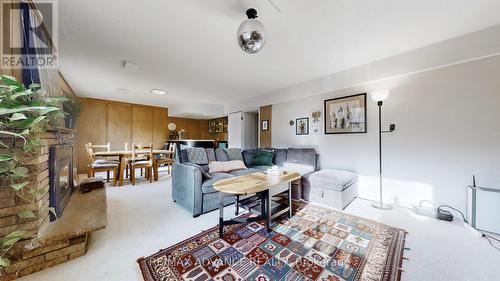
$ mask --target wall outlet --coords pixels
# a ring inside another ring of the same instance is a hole
[[[438,214],[437,208],[432,207],[428,206],[415,206],[415,212],[420,215],[425,216],[431,217],[433,218],[437,218]]]

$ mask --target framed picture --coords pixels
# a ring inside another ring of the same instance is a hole
[[[324,103],[324,113],[325,111],[324,126],[325,134],[336,134],[359,133],[367,133],[366,112],[366,93],[360,94],[325,100]]]
[[[321,125],[321,110],[319,109],[315,110],[314,109],[311,113],[311,126],[314,125]]]
[[[320,109],[316,109],[311,112],[310,132],[313,135],[318,135],[322,134],[323,130],[322,129],[322,113]]]
[[[269,129],[269,121],[267,120],[262,120],[262,124],[261,125],[262,131],[268,131]]]
[[[303,118],[298,118],[295,123],[296,125],[296,135],[308,135],[309,133],[309,118],[307,117]]]

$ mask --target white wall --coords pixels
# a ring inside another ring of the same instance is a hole
[[[228,143],[229,147],[234,148],[248,149],[257,147],[258,122],[258,118],[256,113],[250,112],[236,112],[228,115]]]
[[[243,114],[244,122],[244,149],[250,149],[257,148],[258,144],[258,114],[253,112],[246,112]]]
[[[436,202],[445,202],[465,210],[466,204],[466,187],[471,181],[472,174],[476,173],[479,185],[500,188],[500,55],[488,58],[368,84],[288,102],[273,104],[272,130],[272,142],[274,147],[315,147],[320,154],[321,168],[336,168],[356,171],[360,174],[359,197],[377,200],[378,192],[377,178],[378,170],[377,105],[368,98],[368,134],[362,134],[303,136],[295,136],[295,126],[289,126],[289,120],[310,115],[312,110],[322,108],[324,99],[366,92],[381,89],[390,89],[391,97],[383,104],[383,126],[387,128],[390,123],[396,123],[396,132],[383,136],[384,182],[385,199],[404,205],[418,204],[420,200],[430,200]]]
[[[243,134],[244,130],[242,120],[241,122],[242,116],[242,112],[233,112],[235,113],[230,113],[228,116],[228,147],[233,148],[242,148],[243,146],[244,139],[243,138]]]

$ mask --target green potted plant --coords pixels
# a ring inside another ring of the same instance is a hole
[[[65,117],[60,107],[61,103],[66,101],[67,97],[47,97],[41,85],[33,84],[28,87],[19,82],[12,76],[0,75],[0,128],[0,188],[11,188],[20,199],[32,205],[44,192],[37,186],[29,185],[29,170],[22,165],[23,160],[36,154],[44,143],[40,137],[41,133],[53,128],[59,118]],[[35,216],[32,210],[20,210],[17,216],[26,220],[26,223],[0,238],[0,268],[9,266],[10,262],[8,255],[9,251],[19,240],[24,239],[26,232],[25,228]]]
[[[81,111],[82,107],[81,103],[79,103],[76,99],[72,98],[70,98],[63,102],[63,109],[65,113],[65,122],[66,128],[71,129],[75,129],[76,121],[77,118]]]

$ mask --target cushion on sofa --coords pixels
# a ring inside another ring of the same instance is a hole
[[[246,166],[248,167],[252,166],[252,163],[255,153],[256,150],[254,149],[247,149],[242,151],[243,160]]]
[[[187,153],[185,149],[182,149],[179,154],[179,159],[180,163],[184,163],[188,162]]]
[[[229,160],[243,160],[242,153],[240,148],[224,148],[228,156]]]
[[[252,166],[272,166],[273,164],[273,152],[265,150],[257,150],[252,161]]]
[[[202,193],[209,193],[218,192],[214,189],[213,185],[216,181],[228,178],[234,177],[233,175],[226,173],[213,173],[211,174],[212,178],[204,180],[202,184]]]
[[[216,161],[216,157],[214,148],[206,148],[206,151],[208,159],[209,162],[214,161]]]
[[[296,163],[300,164],[309,165],[315,168],[316,168],[316,164],[317,158],[316,152],[314,148],[289,148],[287,151],[287,158],[286,162],[292,163]]]
[[[274,164],[279,166],[282,167],[286,161],[287,157],[287,149],[274,149],[274,157],[273,162]]]
[[[216,161],[230,161],[228,153],[222,148],[217,148],[216,150],[215,148]]]
[[[231,172],[231,171],[247,169],[247,168],[241,160],[234,160],[230,161],[213,161],[209,163],[209,173],[226,172]]]
[[[200,170],[201,172],[203,177],[206,178],[210,179],[211,177],[210,173],[208,173],[208,168],[201,166],[200,165],[188,162],[184,163],[186,165],[192,166]],[[206,165],[205,165],[203,166],[208,166]]]
[[[301,175],[305,175],[314,171],[315,170],[313,166],[301,164],[286,162],[283,165],[284,170],[291,172],[296,172],[300,174]]]
[[[185,149],[187,156],[188,163],[189,162],[195,164],[202,165],[207,164],[209,163],[207,153],[205,149],[206,148],[194,147],[188,147]]]

